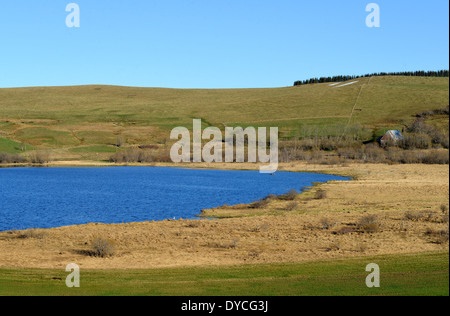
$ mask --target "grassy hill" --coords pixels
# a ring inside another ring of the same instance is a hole
[[[300,136],[307,130],[312,128],[320,130],[326,134],[350,124],[364,126],[371,133],[382,134],[385,129],[400,127],[412,120],[412,115],[423,111],[446,107],[449,103],[449,78],[409,77],[374,77],[357,79],[357,83],[345,86],[332,86],[327,83],[293,87],[266,89],[190,90],[107,86],[44,87],[0,89],[0,151],[15,152],[15,143],[25,143],[38,148],[51,148],[63,156],[76,158],[76,154],[114,152],[117,139],[123,139],[127,145],[165,143],[172,128],[178,126],[191,127],[193,118],[201,118],[205,126],[279,126],[282,137]],[[448,125],[437,116],[433,123],[448,131]]]

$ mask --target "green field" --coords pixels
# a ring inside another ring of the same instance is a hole
[[[368,258],[361,258],[301,263],[210,267],[118,271],[114,270],[102,271],[81,271],[81,287],[69,289],[65,285],[65,280],[68,274],[63,270],[0,269],[0,295],[67,296],[75,295],[118,296],[138,295],[155,296],[362,296],[449,296],[449,252],[414,255],[383,256]],[[365,267],[371,263],[379,264],[381,273],[381,288],[366,288],[365,280],[369,273],[365,272]]]
[[[3,152],[16,153],[20,152],[20,143],[7,139],[3,138],[0,138],[0,152]]]
[[[54,148],[93,145],[112,145],[118,137],[123,137],[129,145],[156,143],[169,137],[170,129],[177,126],[192,128],[192,118],[202,119],[204,127],[215,126],[222,129],[226,126],[278,126],[282,137],[288,137],[316,129],[326,133],[341,129],[348,124],[359,125],[369,129],[368,135],[380,135],[387,129],[402,127],[413,119],[414,113],[446,107],[449,103],[449,78],[411,77],[375,77],[358,79],[358,83],[340,88],[325,83],[293,87],[265,89],[192,90],[109,86],[47,87],[0,89],[0,135],[13,141],[28,143],[37,147]],[[440,128],[449,129],[442,123]],[[439,117],[435,124],[440,125]]]

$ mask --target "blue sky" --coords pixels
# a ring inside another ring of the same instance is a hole
[[[151,87],[187,88],[247,88],[291,86],[294,81],[323,76],[377,72],[449,69],[449,3],[445,0],[418,1],[414,0],[348,0],[342,1],[328,0],[314,1],[290,0],[69,0],[0,0],[0,87],[49,86],[100,84]],[[371,2],[378,3],[381,11],[381,28],[368,28],[365,23],[367,13],[364,8]],[[80,8],[80,28],[67,28],[65,5],[76,2]]]

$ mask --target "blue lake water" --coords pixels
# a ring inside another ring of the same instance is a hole
[[[90,223],[121,223],[147,221],[157,221],[176,218],[193,219],[204,209],[214,208],[226,204],[231,205],[254,202],[271,194],[283,194],[292,189],[299,191],[315,182],[324,182],[332,180],[348,180],[348,178],[319,174],[279,172],[274,175],[261,174],[257,171],[233,171],[140,167],[116,167],[112,168],[22,168],[0,169],[0,231],[57,227]]]

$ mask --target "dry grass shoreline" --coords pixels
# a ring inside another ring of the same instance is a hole
[[[163,162],[143,163],[116,163],[100,161],[79,160],[75,161],[56,161],[40,164],[25,163],[9,164],[1,164],[0,168],[56,168],[60,167],[69,168],[76,168],[125,167],[160,167],[175,168],[198,169],[231,170],[259,170],[259,164],[251,163],[167,163]],[[331,165],[332,167],[321,164],[306,163],[302,165],[308,166],[303,169],[293,168],[299,164],[297,163],[281,163],[277,171],[281,171],[313,173],[321,173],[339,176],[354,178],[358,176],[358,172],[340,170],[337,165]]]
[[[326,191],[326,197],[321,199],[310,198],[314,191],[296,197],[297,209],[285,210],[286,201],[275,200],[263,209],[249,209],[248,205],[220,208],[205,211],[206,217],[225,217],[221,219],[186,220],[119,224],[92,224],[22,232],[0,232],[0,268],[30,268],[63,269],[68,263],[75,262],[85,269],[143,269],[169,267],[191,267],[308,261],[390,254],[404,254],[441,251],[448,251],[448,243],[438,239],[449,225],[443,221],[440,207],[449,203],[449,167],[445,165],[407,165],[351,164],[336,166],[329,166],[298,163],[280,164],[279,171],[316,172],[354,177],[354,181],[340,182],[334,181],[320,185],[320,189]],[[174,164],[156,163],[147,166],[193,168],[238,169],[254,170],[258,166],[253,164]],[[115,255],[107,258],[88,256],[93,240],[99,237],[113,241],[115,245]],[[113,165],[107,163],[87,162],[59,162],[46,165],[50,167],[108,167]],[[375,215],[378,225],[374,231],[366,231],[360,224],[363,219]]]

